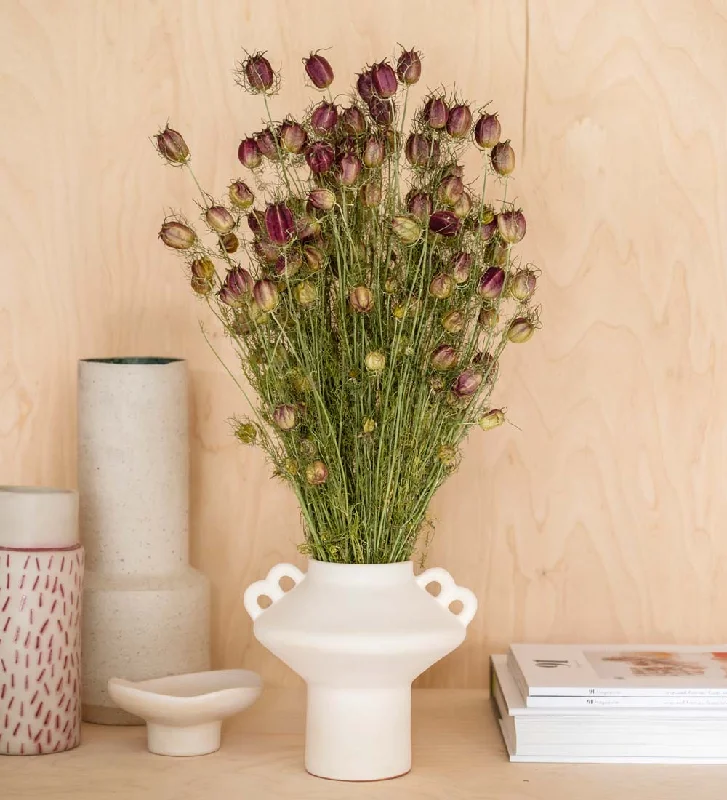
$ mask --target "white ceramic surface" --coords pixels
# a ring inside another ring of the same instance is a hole
[[[78,498],[76,492],[36,487],[0,487],[0,755],[39,755],[72,749],[80,743],[81,684],[81,608],[84,555],[78,540],[77,514]]]
[[[291,564],[278,564],[265,579],[252,584],[244,594],[244,606],[253,619],[256,638],[308,682],[308,696],[305,765],[310,774],[332,779],[365,781],[391,778],[408,772],[411,767],[411,682],[424,670],[456,648],[465,638],[466,628],[476,612],[477,600],[471,591],[458,587],[444,569],[432,569],[415,578],[411,562],[380,565],[343,565],[310,561],[307,576]],[[279,585],[282,577],[290,577],[296,585],[286,594]],[[435,581],[442,587],[436,598],[424,589]],[[459,616],[448,609],[454,600],[463,603]],[[264,610],[258,601],[265,596],[273,602]]]
[[[262,682],[256,673],[245,670],[222,670],[179,675],[138,682],[115,678],[109,679],[108,688],[111,699],[129,713],[147,720],[148,748],[152,753],[169,756],[189,756],[204,755],[218,750],[220,746],[222,721],[250,706],[258,697],[262,688]]]
[[[107,692],[108,679],[114,675],[124,675],[131,680],[142,680],[180,672],[199,672],[209,668],[209,582],[188,564],[188,496],[189,468],[187,370],[185,361],[173,359],[102,359],[79,362],[78,409],[78,458],[81,536],[87,550],[87,577],[85,586],[83,632],[83,717],[86,721],[107,724],[139,724],[143,721],[114,705]]]

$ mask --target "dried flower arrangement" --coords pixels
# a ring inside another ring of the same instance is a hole
[[[458,465],[460,443],[475,424],[487,432],[505,422],[504,410],[490,405],[501,353],[507,344],[528,342],[538,325],[538,309],[531,305],[538,273],[531,265],[520,266],[512,248],[525,236],[526,221],[522,211],[506,201],[507,181],[516,163],[510,141],[502,141],[499,118],[485,109],[476,113],[453,93],[431,92],[404,132],[409,88],[421,79],[420,53],[403,50],[394,66],[385,60],[363,70],[342,107],[330,91],[334,73],[326,57],[314,52],[303,63],[309,81],[325,95],[298,121],[289,116],[275,122],[267,98],[278,90],[280,79],[263,53],[248,55],[235,72],[240,85],[263,98],[267,116],[264,129],[240,142],[237,158],[255,179],[262,205],[242,178],[231,181],[225,203],[202,191],[190,167],[190,152],[182,136],[168,126],[155,137],[156,148],[168,163],[188,170],[200,191],[203,224],[216,241],[206,246],[188,220],[177,214],[166,217],[159,234],[164,244],[183,255],[193,290],[208,303],[236,347],[245,379],[258,397],[253,418],[235,421],[236,436],[246,444],[259,444],[299,499],[305,533],[304,552],[318,560],[345,563],[386,563],[410,559],[416,547],[433,493]],[[480,191],[465,183],[460,158],[472,142],[483,153]],[[495,208],[484,200],[487,178],[497,180],[504,196]],[[252,235],[248,240],[238,234],[243,215]]]

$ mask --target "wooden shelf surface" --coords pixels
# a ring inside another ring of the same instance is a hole
[[[413,729],[413,770],[409,775],[390,781],[365,784],[338,783],[310,777],[303,769],[304,695],[302,691],[269,689],[253,708],[228,723],[224,730],[222,748],[216,754],[190,759],[165,758],[149,754],[145,748],[145,729],[84,725],[82,747],[64,754],[34,757],[0,757],[0,799],[5,800],[248,800],[351,800],[366,798],[381,800],[610,800],[633,797],[642,800],[715,800],[727,797],[727,766],[575,765],[510,764],[485,692],[460,690],[418,690],[414,692]]]

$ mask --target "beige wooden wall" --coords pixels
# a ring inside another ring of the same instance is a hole
[[[488,0],[450,3],[408,0],[250,2],[246,0],[2,0],[0,18],[0,482],[75,485],[75,370],[78,357],[157,354],[189,358],[193,399],[193,560],[214,582],[214,662],[261,669],[270,683],[295,682],[294,676],[255,642],[240,600],[243,588],[279,560],[295,559],[300,533],[294,498],[270,477],[261,455],[232,441],[225,420],[245,405],[204,342],[197,325],[201,310],[156,234],[165,207],[192,209],[190,189],[178,171],[164,169],[147,139],[168,117],[188,138],[202,183],[218,192],[239,170],[234,153],[242,133],[259,128],[260,108],[233,85],[231,70],[243,47],[265,49],[291,78],[273,109],[303,108],[300,58],[313,48],[332,47],[329,57],[341,77],[395,50],[397,41],[425,51],[423,84],[453,83],[475,101],[492,100],[520,157],[515,189],[528,214],[529,232],[522,250],[543,268],[544,328],[528,346],[507,352],[497,396],[518,426],[472,436],[462,468],[434,501],[438,530],[428,563],[442,565],[478,594],[481,606],[466,645],[427,674],[425,685],[480,686],[486,681],[486,654],[512,640],[700,642],[727,640],[727,206],[727,2],[723,0]]]

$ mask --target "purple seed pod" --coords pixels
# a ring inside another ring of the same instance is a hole
[[[205,213],[205,219],[210,228],[218,234],[226,234],[233,230],[237,222],[228,209],[223,206],[216,205],[207,209]]]
[[[278,134],[281,146],[286,151],[293,154],[298,154],[302,152],[307,142],[307,133],[301,125],[293,120],[285,120],[281,125]]]
[[[189,226],[177,221],[169,221],[162,224],[159,235],[165,245],[173,249],[182,250],[189,249],[196,243],[197,239],[195,231]]]
[[[453,237],[459,232],[461,224],[460,220],[450,211],[436,211],[429,217],[429,230],[446,237]]]
[[[472,114],[468,105],[464,104],[459,104],[452,107],[449,112],[446,127],[448,134],[454,138],[462,138],[468,135],[472,122]]]
[[[382,199],[382,190],[381,183],[377,180],[371,180],[362,186],[359,195],[361,202],[364,206],[369,208],[378,206]]]
[[[531,338],[535,330],[535,326],[532,321],[525,317],[519,317],[512,320],[508,327],[507,338],[514,343],[525,343]]]
[[[325,255],[320,248],[311,244],[306,244],[303,248],[303,256],[306,263],[307,271],[312,274],[320,270],[325,261]]]
[[[368,103],[374,97],[374,87],[370,69],[359,74],[357,78],[357,91],[364,102]]]
[[[453,265],[452,274],[456,283],[460,285],[466,283],[469,277],[473,261],[473,258],[471,254],[460,250],[455,256],[453,260]]]
[[[447,124],[448,114],[448,108],[445,102],[442,98],[435,97],[431,97],[425,104],[422,114],[424,122],[431,128],[437,130],[441,130],[445,128]]]
[[[511,174],[515,167],[515,154],[513,149],[508,141],[496,144],[491,151],[491,161],[493,168],[498,175],[505,176]]]
[[[254,134],[257,146],[262,155],[272,161],[277,161],[279,157],[278,145],[274,133],[268,128]]]
[[[398,89],[398,84],[396,74],[391,66],[384,61],[373,65],[371,71],[371,75],[375,92],[380,98],[387,99],[395,95]]]
[[[275,80],[275,74],[269,62],[263,53],[256,53],[246,59],[243,66],[245,77],[250,89],[257,93],[262,92],[266,92],[274,86]]]
[[[155,137],[157,149],[162,156],[171,164],[177,166],[183,165],[189,160],[190,156],[189,150],[184,139],[180,133],[172,129],[167,125],[163,131]]]
[[[326,58],[317,53],[311,53],[308,58],[303,61],[306,73],[315,87],[321,90],[328,88],[334,80],[334,73],[330,64]]]
[[[305,157],[309,167],[314,174],[323,174],[329,171],[333,166],[335,159],[335,151],[329,144],[321,142],[316,142],[308,147],[306,151]]]
[[[260,260],[267,264],[274,264],[277,260],[280,254],[280,248],[267,239],[263,238],[254,240],[253,250]]]
[[[308,214],[303,214],[295,220],[295,232],[299,241],[304,242],[312,239],[318,236],[321,231],[321,227],[320,223],[315,217]]]
[[[353,186],[357,181],[362,168],[361,162],[356,155],[349,153],[341,157],[339,164],[339,179],[341,184],[348,187]]]
[[[264,227],[264,213],[258,209],[253,209],[246,217],[249,228],[254,235],[259,236],[263,235]]]
[[[371,168],[379,167],[383,163],[385,155],[384,145],[380,140],[374,137],[369,137],[366,141],[363,152],[363,162],[366,167]]]
[[[497,223],[497,228],[503,240],[509,244],[515,244],[522,240],[526,232],[526,219],[521,210],[504,212],[497,215],[496,219]]]
[[[452,388],[454,393],[458,397],[468,397],[476,393],[477,390],[482,382],[482,375],[469,367],[459,374]]]
[[[407,159],[412,166],[419,167],[425,167],[438,161],[439,155],[439,143],[419,133],[412,133],[408,138],[405,147],[405,154]]]
[[[283,245],[289,241],[293,236],[295,229],[293,214],[287,206],[283,203],[275,203],[266,207],[265,216],[265,229],[270,240],[276,244]]]
[[[250,169],[255,169],[260,166],[262,159],[262,154],[254,138],[249,137],[242,140],[238,148],[238,158],[243,165]]]
[[[453,368],[457,362],[457,353],[455,349],[448,345],[442,344],[433,351],[431,358],[431,364],[434,369],[441,371],[445,371]]]
[[[359,135],[366,132],[366,119],[362,111],[356,106],[349,106],[342,110],[340,117],[340,124],[344,132],[354,135]]]
[[[464,185],[461,177],[452,176],[444,178],[440,184],[437,191],[437,197],[440,203],[449,206],[454,206],[460,199],[464,193]]]
[[[279,294],[276,286],[274,282],[268,279],[263,279],[256,281],[253,290],[253,296],[258,307],[264,312],[269,312],[275,309],[279,302]]]
[[[296,249],[288,249],[279,255],[273,268],[274,274],[279,277],[285,277],[289,278],[298,273],[302,266],[302,253]]]
[[[454,214],[460,219],[465,219],[471,211],[473,205],[471,196],[465,191],[459,199],[454,205],[452,209]]]
[[[407,207],[410,213],[423,223],[427,223],[433,211],[433,202],[431,197],[425,192],[418,192],[411,195],[407,201]]]
[[[368,103],[369,112],[373,120],[381,127],[387,127],[393,122],[394,116],[394,110],[393,101],[383,99],[374,95]]]
[[[494,308],[483,306],[478,315],[478,324],[487,329],[492,330],[497,326],[499,319],[498,311]]]
[[[415,84],[419,81],[421,74],[421,62],[420,55],[415,49],[408,50],[403,50],[397,62],[397,77],[404,85],[411,85]]]
[[[316,188],[311,190],[308,196],[308,202],[315,208],[320,210],[329,211],[334,207],[336,200],[336,196],[334,192],[326,188]]]
[[[482,241],[489,241],[497,229],[497,221],[493,210],[491,206],[485,206],[480,217],[479,231],[479,235]]]
[[[228,193],[231,204],[238,209],[244,211],[250,208],[254,201],[254,194],[244,182],[240,180],[235,180],[228,186]]]
[[[477,145],[483,149],[488,149],[494,147],[499,141],[501,134],[501,125],[496,114],[484,114],[478,120],[475,126],[474,133],[474,138]]]
[[[349,301],[352,308],[359,313],[368,313],[373,309],[374,305],[373,295],[370,289],[362,284],[353,288],[349,294]]]
[[[233,307],[238,307],[242,305],[245,299],[250,293],[253,287],[253,281],[248,271],[240,267],[235,267],[228,272],[219,294],[221,302]]]
[[[324,101],[315,107],[311,115],[310,124],[314,131],[320,135],[325,135],[334,129],[338,120],[338,113],[335,104]]]
[[[484,299],[497,299],[502,293],[505,281],[505,273],[502,268],[495,266],[491,266],[484,272],[479,281],[478,286],[478,292]]]
[[[296,423],[296,410],[295,406],[288,404],[281,404],[275,408],[273,415],[273,419],[278,428],[284,431],[288,431],[294,428]]]

